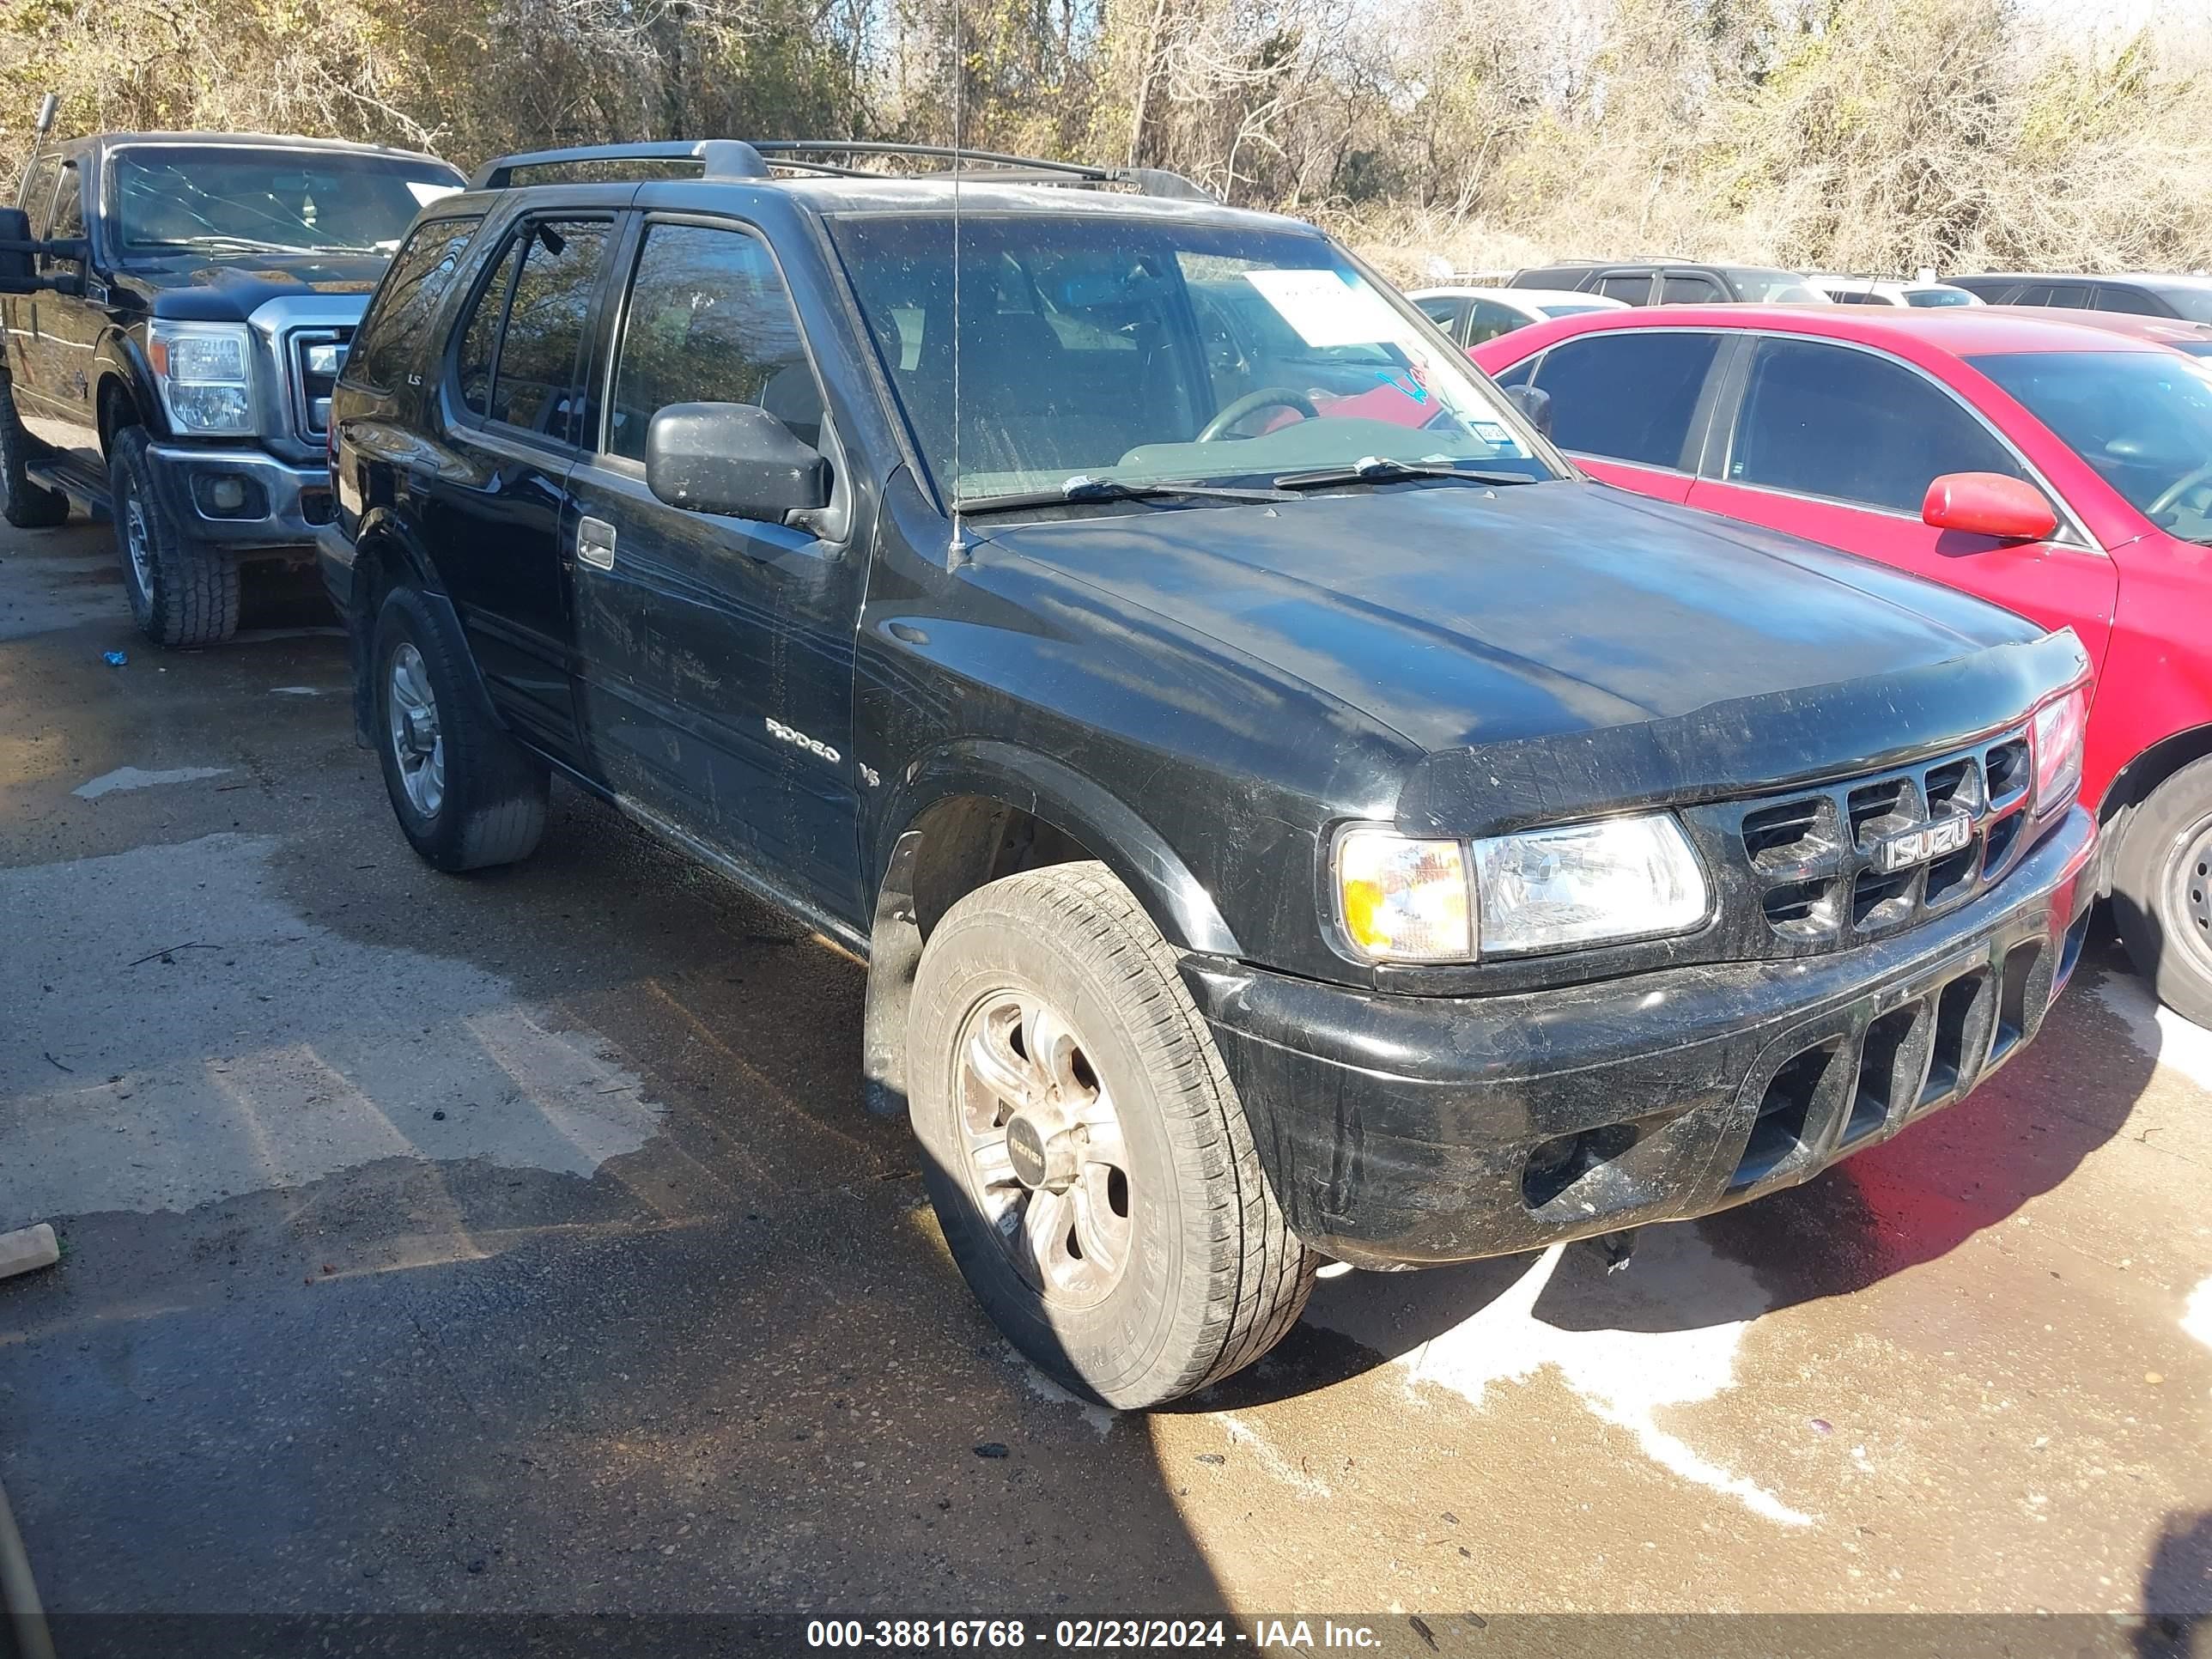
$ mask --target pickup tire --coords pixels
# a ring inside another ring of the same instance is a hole
[[[373,734],[396,817],[416,854],[438,870],[456,872],[516,862],[533,852],[544,828],[550,787],[550,769],[498,725],[484,702],[463,641],[447,615],[427,603],[413,587],[400,586],[388,593],[375,621],[368,660]]]
[[[924,1178],[954,1260],[986,1310],[1021,1352],[1069,1389],[1115,1407],[1142,1410],[1206,1387],[1265,1354],[1296,1323],[1319,1261],[1291,1231],[1259,1164],[1246,1115],[1164,941],[1128,890],[1102,864],[1085,860],[1015,874],[976,890],[953,904],[928,938],[918,966],[909,1014],[909,1112],[924,1153]]]
[[[46,528],[62,525],[69,517],[70,503],[66,495],[33,483],[27,476],[27,465],[40,451],[37,442],[22,427],[9,384],[0,380],[0,514],[9,525],[21,528]]]
[[[230,555],[190,535],[176,520],[155,482],[144,428],[126,425],[113,439],[110,459],[110,488],[116,544],[134,619],[146,636],[164,647],[197,647],[222,642],[236,632],[240,611],[239,567]]]
[[[2130,811],[2113,860],[2112,895],[2115,921],[2130,957],[2163,1003],[2200,1025],[2212,1027],[2212,756],[2180,768]]]

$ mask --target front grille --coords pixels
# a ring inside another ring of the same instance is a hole
[[[1772,941],[1784,952],[1836,948],[1887,935],[1964,902],[2005,876],[2024,848],[2029,770],[2025,738],[2014,732],[1887,774],[1854,779],[1724,810],[1735,818],[1720,839],[1751,889]]]
[[[291,417],[295,435],[308,442],[320,445],[326,434],[331,398],[354,330],[342,325],[295,329],[286,336],[285,362],[291,386]],[[309,368],[319,354],[317,348],[336,347],[337,363],[319,368]]]

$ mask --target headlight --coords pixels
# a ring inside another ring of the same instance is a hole
[[[2035,773],[2035,810],[2039,815],[2071,802],[2081,784],[2087,700],[2087,688],[2078,687],[2041,706],[2033,716],[2031,742]]]
[[[1364,957],[1374,961],[1440,962],[1468,959],[1473,953],[1470,890],[1465,849],[1456,840],[1411,839],[1382,829],[1356,828],[1341,834],[1336,845],[1335,870],[1340,921],[1352,945]]]
[[[1376,962],[1443,963],[1693,932],[1709,915],[1710,900],[1702,867],[1677,821],[1662,813],[1534,830],[1472,842],[1472,859],[1456,840],[1407,838],[1378,826],[1346,830],[1336,842],[1335,872],[1340,917],[1347,939],[1359,956]]]
[[[256,426],[252,395],[251,336],[245,325],[155,321],[149,330],[149,355],[171,423],[179,432],[190,434],[252,434]]]
[[[1567,946],[1661,936],[1692,931],[1706,919],[1710,902],[1702,867],[1674,817],[1663,813],[1534,830],[1474,842],[1479,889],[1480,942],[1482,954],[1520,954]]]

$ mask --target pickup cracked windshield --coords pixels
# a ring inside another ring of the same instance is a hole
[[[1419,319],[1322,238],[1194,225],[981,216],[961,225],[956,309],[952,233],[945,218],[866,216],[836,222],[834,233],[887,369],[940,491],[966,512],[1152,492],[1168,485],[1277,489],[1460,472],[1490,484],[1534,482],[1560,476],[1495,392]]]
[[[444,167],[402,157],[271,148],[134,145],[119,151],[113,164],[117,217],[124,253],[153,257],[182,252],[392,252],[420,208],[457,188]]]

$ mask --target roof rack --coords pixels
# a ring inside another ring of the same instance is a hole
[[[872,169],[813,157],[941,159],[955,164],[931,176],[981,176],[994,181],[1072,185],[1128,185],[1145,195],[1208,202],[1218,198],[1187,177],[1168,170],[1147,167],[1108,167],[945,146],[846,140],[711,140],[576,146],[516,153],[488,161],[471,179],[471,190],[495,190],[510,187],[517,173],[541,168],[617,162],[696,162],[705,179],[768,179],[779,170],[811,176],[865,178],[885,176]]]

